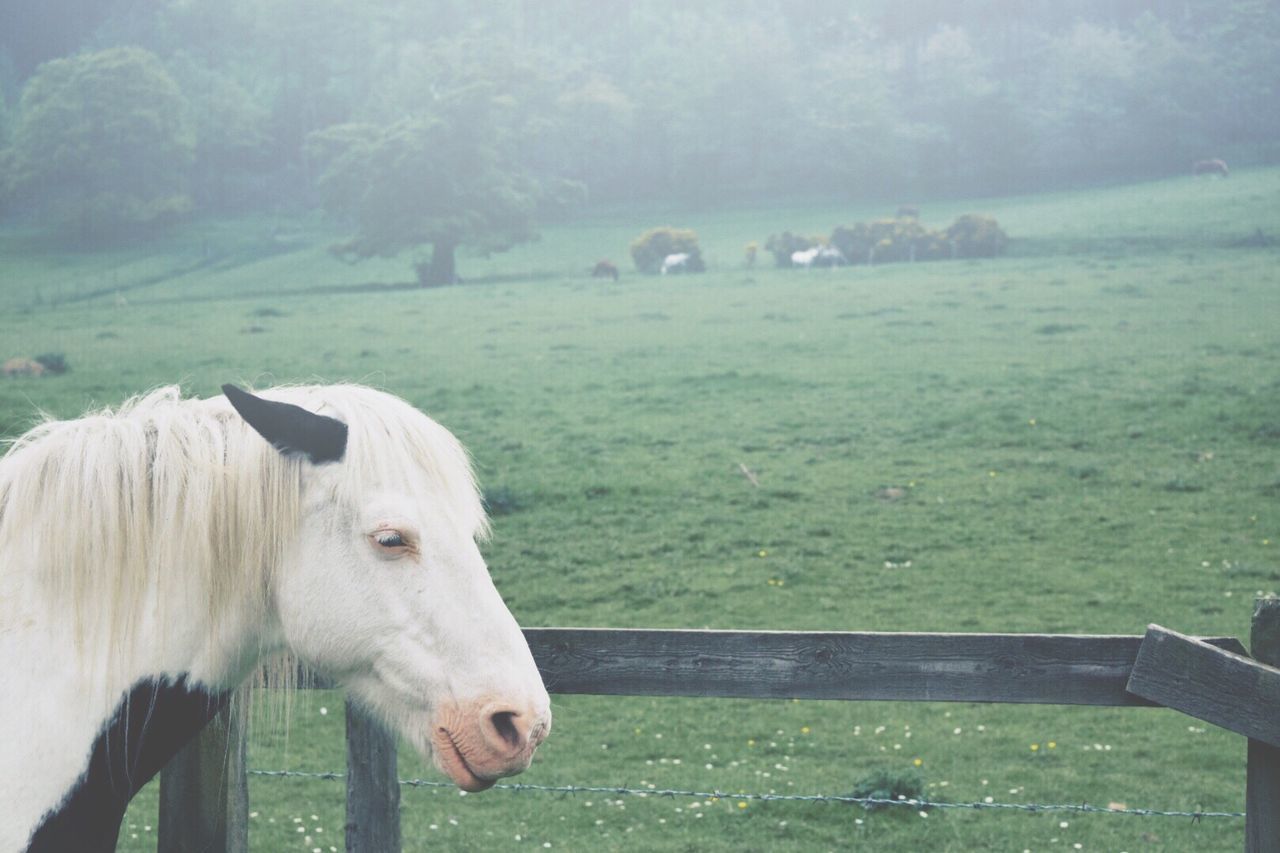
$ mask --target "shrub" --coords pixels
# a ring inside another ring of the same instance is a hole
[[[765,245],[765,250],[773,254],[776,267],[787,268],[792,267],[791,258],[794,252],[806,250],[825,243],[827,239],[820,237],[807,237],[785,231],[779,235],[771,235]]]
[[[858,223],[851,227],[836,227],[830,239],[831,244],[839,248],[852,263],[881,263],[885,262],[941,259],[951,256],[943,234],[923,228],[915,219],[898,218],[876,220],[869,223]]]
[[[630,252],[637,269],[643,273],[654,274],[660,272],[664,259],[669,255],[683,253],[690,255],[685,269],[690,272],[703,272],[705,268],[698,245],[696,232],[686,229],[678,229],[670,227],[662,227],[649,230],[631,242]]]
[[[885,770],[878,770],[858,781],[849,796],[854,797],[890,801],[914,800],[919,801],[923,799],[924,784],[923,778],[918,772],[910,770],[896,772]],[[885,804],[870,803],[863,806],[867,809],[872,810],[891,807]]]
[[[1008,243],[1008,237],[999,227],[994,218],[977,214],[966,214],[959,217],[946,231],[946,238],[954,244],[956,256],[964,258],[985,257],[993,257],[1003,253]]]

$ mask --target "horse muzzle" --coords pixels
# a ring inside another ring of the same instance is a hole
[[[474,792],[488,789],[500,778],[515,775],[527,769],[537,748],[549,734],[552,714],[548,708],[490,699],[484,699],[441,709],[432,724],[431,735],[434,763],[462,790]]]

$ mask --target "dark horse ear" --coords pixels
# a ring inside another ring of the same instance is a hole
[[[235,409],[251,427],[285,455],[303,454],[314,464],[339,461],[344,457],[348,434],[347,424],[333,418],[313,413],[296,405],[263,399],[230,384],[224,384],[221,389]]]

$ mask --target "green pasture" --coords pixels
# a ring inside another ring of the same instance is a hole
[[[459,258],[468,286],[415,290],[407,256],[347,267],[324,251],[334,234],[323,222],[267,218],[187,226],[158,246],[69,255],[20,230],[0,234],[0,358],[60,351],[72,369],[63,376],[0,380],[0,435],[20,432],[38,408],[64,417],[169,382],[206,396],[224,382],[363,381],[402,395],[447,425],[471,449],[494,516],[494,536],[484,547],[497,583],[522,625],[1139,634],[1153,621],[1184,632],[1246,637],[1253,598],[1280,590],[1280,248],[1231,245],[1256,231],[1280,236],[1280,169],[1074,193],[922,203],[922,221],[934,228],[969,210],[994,215],[1014,240],[1006,258],[804,272],[743,266],[742,245],[785,229],[812,234],[891,211],[879,204],[798,203],[729,211],[614,211],[545,229],[542,241],[492,258]],[[522,783],[843,795],[874,770],[921,773],[928,798],[960,802],[1081,803],[1175,810],[1243,810],[1244,740],[1172,712],[1148,709],[618,698],[554,696],[555,730]],[[1228,851],[1242,848],[1244,820],[948,810],[875,812],[838,804],[495,791],[467,796],[446,788],[405,788],[402,803],[405,849],[1033,851]],[[343,788],[340,782],[255,777],[251,782],[251,844],[256,851],[343,849]],[[318,692],[297,698],[288,727],[258,727],[250,747],[253,768],[340,772],[344,754],[341,696]],[[649,278],[631,272],[626,244],[643,229],[664,223],[698,230],[711,271],[702,276]],[[121,835],[121,850],[154,849],[156,785],[137,798]],[[585,271],[602,256],[620,262],[622,282],[592,281]],[[444,778],[402,752],[402,777]]]

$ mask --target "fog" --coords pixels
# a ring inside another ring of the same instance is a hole
[[[537,222],[586,206],[660,202],[705,207],[810,194],[896,201],[1034,191],[1188,173],[1194,161],[1219,157],[1233,166],[1280,158],[1280,13],[1266,0],[912,2],[808,0],[611,1],[309,0],[54,0],[6,4],[0,14],[0,142],[3,146],[0,212],[10,221],[34,221],[78,239],[107,239],[123,228],[212,214],[325,210],[338,219],[374,224],[344,249],[360,257],[431,239],[500,248],[528,237]]]

